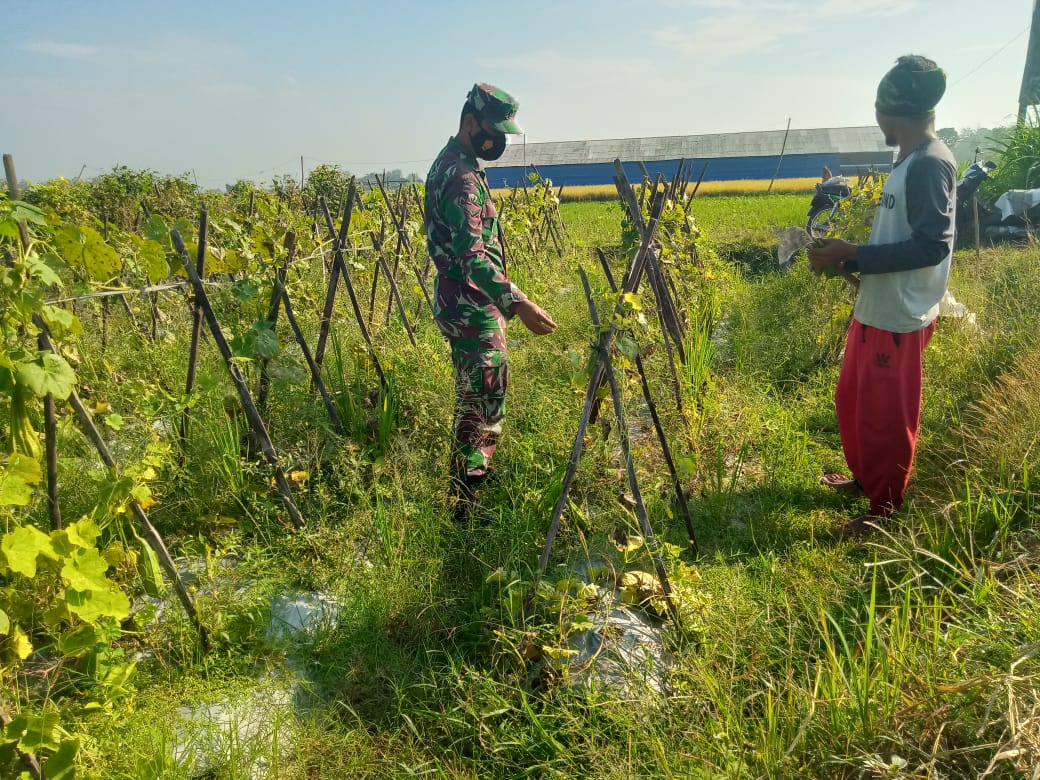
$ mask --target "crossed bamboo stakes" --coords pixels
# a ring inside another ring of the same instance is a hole
[[[205,323],[235,387],[254,442],[273,472],[274,482],[294,528],[299,531],[305,524],[261,414],[269,387],[265,365],[261,366],[259,404],[253,397],[223,332],[204,283],[208,219],[205,207],[200,212],[197,256],[193,261],[178,230],[171,230],[171,241],[187,275],[191,291],[192,330],[184,394],[192,393],[197,373],[198,355]],[[296,256],[296,235],[290,231],[285,238],[286,259],[275,271],[267,319],[273,329],[283,311],[310,372],[312,384],[322,398],[333,431],[342,436],[344,430],[335,405],[321,376],[321,363],[330,329],[339,280],[344,282],[370,358],[383,389],[388,384],[360,307],[343,254],[356,195],[353,181],[338,234],[323,198],[320,202],[332,246],[332,271],[315,352],[311,351],[297,319],[285,284],[288,268]],[[212,645],[199,610],[161,536],[138,501],[130,499],[130,512],[143,538],[155,552],[159,562],[197,634],[204,652]],[[53,397],[44,398],[46,456],[48,479],[48,504],[52,529],[62,528],[56,464],[57,441]],[[68,401],[82,430],[99,454],[106,467],[115,470],[119,468],[86,406],[73,388]],[[377,268],[381,268],[391,287],[390,300],[396,303],[412,343],[416,342],[395,279],[397,268],[392,273],[379,253],[381,246],[375,243]],[[57,352],[46,324],[37,314],[32,318],[39,331],[38,346],[41,350]],[[397,260],[401,258],[402,247],[410,248],[404,226],[404,214],[398,219],[384,190],[399,237]],[[177,433],[183,445],[188,440],[191,410],[185,410]],[[419,275],[420,284],[426,293],[425,281]],[[28,246],[27,232],[21,239]],[[153,311],[157,303],[150,301]],[[146,203],[141,206],[147,215]]]
[[[350,184],[338,233],[324,197],[314,207],[323,219],[331,246],[329,282],[314,350],[309,347],[297,319],[286,286],[286,274],[296,255],[296,236],[290,231],[285,238],[285,259],[275,271],[266,320],[274,328],[282,312],[307,365],[313,387],[320,396],[333,431],[342,436],[344,427],[321,374],[340,280],[345,288],[370,361],[383,389],[388,382],[370,333],[380,273],[390,286],[385,317],[387,322],[395,305],[410,341],[415,346],[414,331],[396,281],[402,263],[410,265],[428,306],[432,307],[427,283],[429,264],[421,271],[413,261],[411,241],[405,227],[408,205],[402,187],[393,203],[382,181],[376,181],[390,217],[394,237],[388,240],[385,223],[371,242],[376,254],[367,322],[344,256],[354,207],[362,205],[353,180]],[[251,432],[251,441],[269,464],[275,485],[294,529],[301,530],[305,524],[263,419],[269,388],[266,361],[261,361],[258,397],[254,399],[223,332],[204,283],[208,216],[204,207],[200,212],[197,256],[192,259],[178,230],[171,230],[171,241],[189,279],[192,330],[184,394],[193,392],[204,322],[227,368]],[[536,582],[544,573],[580,456],[586,427],[598,415],[602,387],[609,386],[621,441],[622,454],[638,519],[674,620],[679,624],[658,543],[651,529],[635,472],[622,404],[610,354],[618,328],[612,319],[610,328],[602,332],[577,434],[539,564]],[[622,292],[637,292],[644,273],[654,293],[679,409],[681,400],[673,352],[684,362],[682,328],[668,283],[657,257],[654,242],[666,193],[656,193],[648,223],[642,219],[642,208],[618,161],[615,182],[630,216],[641,234],[641,243],[624,278]],[[196,604],[161,537],[138,502],[131,499],[131,514],[141,533],[156,554],[205,650],[211,644]],[[697,546],[688,507],[648,384],[645,368],[637,353],[635,361],[643,392],[694,551]],[[48,473],[48,499],[52,528],[60,528],[53,399],[45,399],[45,431]],[[108,468],[118,468],[102,436],[75,389],[68,400],[80,425]],[[559,251],[563,219],[549,213],[543,229]],[[580,270],[592,321],[598,328],[599,320],[586,273]],[[40,350],[55,350],[45,323],[37,317]],[[185,409],[177,433],[183,445],[188,440],[191,411]],[[619,290],[604,256],[598,254],[612,293]],[[685,184],[680,169],[667,192],[671,196]],[[392,269],[383,256],[390,240],[396,240]],[[150,302],[154,330],[157,306],[154,292]],[[124,295],[118,296],[131,314]]]
[[[616,419],[623,463],[641,530],[664,594],[669,615],[681,631],[681,622],[660,552],[660,545],[650,524],[635,468],[623,405],[611,355],[619,328],[618,322],[623,311],[624,295],[618,295],[615,311],[608,328],[602,330],[587,273],[578,268],[592,323],[600,334],[594,349],[595,356],[577,431],[531,589],[524,604],[529,609],[540,582],[544,575],[583,450],[586,427],[598,412],[601,387],[608,385]],[[669,188],[659,193],[660,177],[654,186],[655,196],[651,203],[649,223],[643,219],[641,207],[619,161],[615,159],[615,185],[641,237],[640,245],[625,274],[622,294],[637,293],[645,272],[653,290],[662,324],[662,337],[667,347],[671,339],[684,362],[682,327],[654,245],[664,203],[684,185],[681,165]],[[634,364],[640,376],[642,393],[652,418],[659,445],[670,474],[677,504],[685,522],[690,547],[696,553],[698,548],[687,501],[650,389],[645,368],[637,348]],[[614,276],[604,255],[596,250],[612,293],[619,292]],[[669,346],[668,354],[680,411],[681,401],[672,351]]]

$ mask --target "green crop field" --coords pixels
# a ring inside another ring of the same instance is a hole
[[[92,183],[48,182],[0,204],[5,349],[0,359],[0,425],[8,454],[0,470],[0,777],[17,777],[38,759],[50,778],[972,778],[1029,776],[1040,750],[1035,474],[1040,435],[1040,255],[1034,244],[958,252],[950,288],[968,315],[942,317],[927,353],[921,442],[906,509],[868,541],[848,542],[836,527],[866,506],[820,486],[819,475],[844,468],[832,401],[853,293],[839,280],[811,275],[804,257],[780,275],[775,258],[775,229],[804,224],[809,195],[699,196],[661,232],[661,260],[675,291],[686,359],[672,374],[657,317],[657,303],[646,284],[620,306],[610,291],[595,249],[620,280],[635,251],[619,201],[562,203],[549,197],[502,215],[512,252],[509,275],[550,312],[560,327],[550,337],[531,337],[518,323],[509,326],[511,378],[505,434],[482,502],[497,518],[490,528],[452,525],[446,475],[453,395],[448,349],[432,320],[419,281],[425,261],[422,226],[412,194],[347,198],[343,183],[302,193],[309,209],[327,196],[338,229],[344,201],[355,204],[344,251],[369,345],[342,286],[334,305],[320,374],[339,426],[317,393],[283,303],[273,327],[268,318],[287,232],[295,234],[283,289],[312,352],[318,341],[334,250],[324,218],[305,210],[300,190],[272,192],[241,185],[225,196],[121,169]],[[618,348],[612,352],[625,419],[622,427],[606,394],[600,420],[591,425],[541,584],[535,587],[540,556],[579,424],[596,330],[577,269],[585,270],[604,322],[617,310]],[[273,467],[207,323],[202,324],[196,380],[186,393],[194,297],[182,286],[184,261],[169,236],[175,228],[194,262],[199,246],[198,203],[207,204],[206,288],[235,372],[258,404],[272,447]],[[622,678],[597,677],[596,660],[610,651],[609,631],[590,657],[578,648],[614,591],[652,626],[660,646]],[[694,551],[640,391],[635,355],[644,363],[696,534]],[[47,501],[46,396],[52,397],[62,529],[54,529]],[[632,508],[619,431],[626,430],[654,542]],[[106,441],[114,466],[105,466],[74,410],[75,398]],[[185,594],[180,599],[141,517],[164,539]],[[659,585],[656,550],[675,598],[637,592],[634,572]],[[44,322],[56,343],[50,354],[36,344]],[[392,299],[386,273],[397,273],[401,307]],[[281,629],[320,613],[303,632]],[[278,486],[290,490],[299,529]]]

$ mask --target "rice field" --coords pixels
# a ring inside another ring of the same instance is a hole
[[[771,181],[767,179],[750,180],[703,181],[697,189],[697,196],[730,195],[755,195],[769,193]],[[616,199],[616,190],[613,185],[564,186],[560,188],[559,197],[562,202],[599,201]],[[819,181],[818,177],[778,179],[772,183],[772,193],[811,193]],[[507,189],[492,190],[495,198],[508,197],[511,191]],[[687,194],[691,194],[696,186],[695,182],[688,185]]]

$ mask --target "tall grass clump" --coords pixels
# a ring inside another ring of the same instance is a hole
[[[994,147],[1000,157],[999,165],[989,181],[984,182],[980,188],[980,194],[994,201],[999,195],[1012,189],[1032,189],[1040,186],[1040,116],[1035,109],[1011,131],[1009,136],[1004,140],[996,142]]]

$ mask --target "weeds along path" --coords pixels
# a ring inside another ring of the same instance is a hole
[[[481,498],[501,519],[489,528],[464,531],[450,524],[445,473],[452,398],[450,361],[422,294],[421,198],[409,190],[349,194],[349,180],[326,170],[302,196],[355,210],[340,246],[372,343],[365,342],[346,294],[332,297],[322,375],[346,436],[337,437],[285,315],[269,318],[288,229],[298,236],[298,260],[286,267],[284,284],[306,343],[315,344],[322,327],[335,243],[289,182],[272,194],[245,186],[206,197],[210,218],[210,298],[249,389],[266,384],[262,416],[305,525],[293,533],[213,339],[201,338],[194,388],[184,394],[193,312],[179,288],[137,291],[175,283],[162,231],[178,224],[191,252],[198,195],[186,184],[119,171],[94,185],[48,183],[33,196],[39,212],[0,201],[17,279],[4,268],[6,363],[0,362],[0,402],[11,454],[3,464],[0,623],[5,720],[0,743],[0,775],[18,776],[18,752],[98,777],[191,777],[196,771],[173,754],[179,711],[261,690],[291,663],[309,683],[307,707],[287,714],[291,729],[258,729],[225,741],[218,776],[239,777],[261,764],[272,777],[385,777],[424,773],[452,777],[968,777],[993,767],[1009,776],[1036,763],[1037,660],[1035,488],[1040,271],[1035,248],[1010,248],[957,258],[951,290],[976,318],[943,319],[928,352],[921,454],[908,507],[892,531],[858,546],[839,540],[833,528],[859,506],[819,487],[818,476],[843,466],[831,399],[851,299],[841,284],[813,277],[801,261],[786,275],[776,274],[772,229],[804,223],[807,196],[697,197],[687,212],[701,236],[680,232],[661,254],[687,328],[679,414],[651,295],[644,292],[625,309],[631,337],[617,357],[625,409],[640,414],[640,387],[623,354],[638,343],[689,500],[701,555],[692,560],[664,469],[647,436],[633,439],[633,450],[649,514],[680,592],[689,641],[675,647],[658,696],[623,696],[571,686],[568,641],[592,621],[592,591],[649,568],[619,476],[615,430],[591,427],[541,601],[532,614],[521,610],[580,415],[593,330],[575,269],[586,268],[600,312],[615,308],[594,250],[601,247],[615,272],[626,265],[621,207],[613,202],[560,204],[566,242],[561,253],[541,222],[531,243],[513,227],[511,276],[560,323],[554,336],[538,340],[512,324],[509,411],[496,474]],[[60,402],[55,432],[65,529],[51,531],[40,469],[44,392],[60,396],[73,383],[110,445],[117,469],[104,469]],[[142,505],[185,570],[215,650],[202,655],[188,620],[162,605],[161,582],[127,518],[130,501]],[[332,599],[336,617],[289,651],[268,632],[273,604],[302,592]],[[26,305],[46,315],[70,374],[37,350]],[[591,582],[579,582],[571,564],[598,556]],[[27,221],[35,252],[18,251],[18,221]],[[632,585],[632,598],[653,612],[658,594]],[[136,197],[146,197],[157,223],[142,219]],[[178,422],[190,407],[191,426],[181,439]]]

